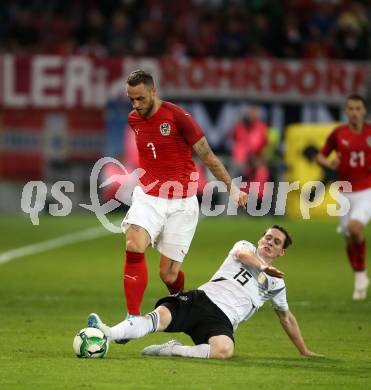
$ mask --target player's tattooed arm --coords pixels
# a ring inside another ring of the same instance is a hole
[[[215,177],[217,179],[224,182],[226,185],[229,192],[231,188],[232,179],[229,174],[219,159],[215,155],[211,149],[205,137],[203,137],[193,145],[193,149],[198,156],[201,161],[209,168],[211,172]]]
[[[215,155],[211,149],[205,137],[203,137],[192,146],[194,150],[200,159],[210,170],[215,177],[226,184],[227,189],[230,193],[235,203],[240,207],[245,208],[247,203],[247,194],[239,189],[232,183],[232,179],[222,163]]]

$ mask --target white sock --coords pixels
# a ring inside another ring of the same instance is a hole
[[[210,345],[208,344],[199,344],[201,345],[192,346],[188,346],[176,345],[171,348],[172,355],[175,356],[189,357],[198,358],[209,358],[210,350]]]
[[[368,284],[368,278],[367,271],[365,270],[363,271],[359,271],[355,272],[355,289],[359,289],[361,290],[367,288]]]
[[[111,336],[112,340],[133,339],[142,337],[152,332],[157,331],[159,324],[160,319],[159,314],[155,311],[149,313],[143,317],[135,317],[127,319],[116,325],[110,328]]]

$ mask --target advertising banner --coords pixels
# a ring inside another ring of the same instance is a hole
[[[178,59],[165,57],[158,59],[138,58],[108,59],[95,59],[84,56],[71,56],[67,57],[48,55],[23,56],[4,55],[0,56],[0,108],[45,108],[49,109],[62,108],[103,108],[109,98],[124,95],[123,83],[129,73],[135,69],[142,68],[152,73],[159,87],[160,95],[165,98],[178,99],[252,99],[261,101],[292,102],[324,102],[330,104],[340,104],[345,96],[350,93],[365,93],[368,63],[352,63],[336,61],[281,61],[269,59],[242,59],[238,60],[226,59],[221,60],[211,59]]]

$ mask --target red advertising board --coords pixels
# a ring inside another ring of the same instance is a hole
[[[365,93],[368,64],[358,63],[318,61],[283,61],[263,59],[199,59],[178,59],[167,57],[156,59],[149,58],[95,59],[84,56],[64,56],[42,55],[30,56],[3,54],[0,59],[0,178],[27,179],[43,177],[45,162],[53,158],[67,161],[76,160],[94,160],[101,156],[104,143],[104,109],[109,98],[125,97],[124,82],[128,74],[135,69],[142,68],[153,73],[161,97],[176,100],[187,99],[220,100],[250,100],[285,103],[313,102],[340,105],[348,93]]]
[[[124,95],[124,81],[129,72],[138,68],[143,68],[152,72],[158,83],[161,96],[174,99],[213,98],[254,99],[285,102],[311,101],[340,104],[348,93],[364,93],[367,68],[368,64],[356,63],[320,61],[285,61],[253,59],[233,60],[218,60],[210,59],[194,60],[168,58],[156,59],[141,58],[137,59],[128,58],[122,59],[94,59],[82,56],[63,57],[59,56],[41,55],[29,57],[22,56],[2,55],[0,59],[0,105],[4,108],[44,108],[48,109],[63,108],[67,109],[79,107],[90,108],[102,108],[109,97]]]

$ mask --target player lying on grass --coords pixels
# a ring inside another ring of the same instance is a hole
[[[259,240],[257,249],[252,243],[245,241],[240,241],[236,243],[219,269],[210,280],[197,289],[160,299],[156,305],[156,309],[144,316],[128,319],[112,327],[106,326],[95,312],[88,316],[88,326],[99,328],[110,340],[133,339],[142,337],[152,332],[162,331],[169,332],[183,332],[190,336],[196,345],[187,347],[174,339],[162,345],[151,345],[143,350],[144,355],[180,356],[187,357],[226,359],[232,356],[234,351],[234,332],[242,321],[247,320],[268,300],[272,300],[273,306],[284,329],[301,354],[307,356],[318,356],[307,348],[302,337],[297,321],[289,309],[286,298],[286,290],[282,272],[272,266],[272,262],[285,254],[285,250],[292,242],[290,235],[285,229],[276,225],[272,225]]]

